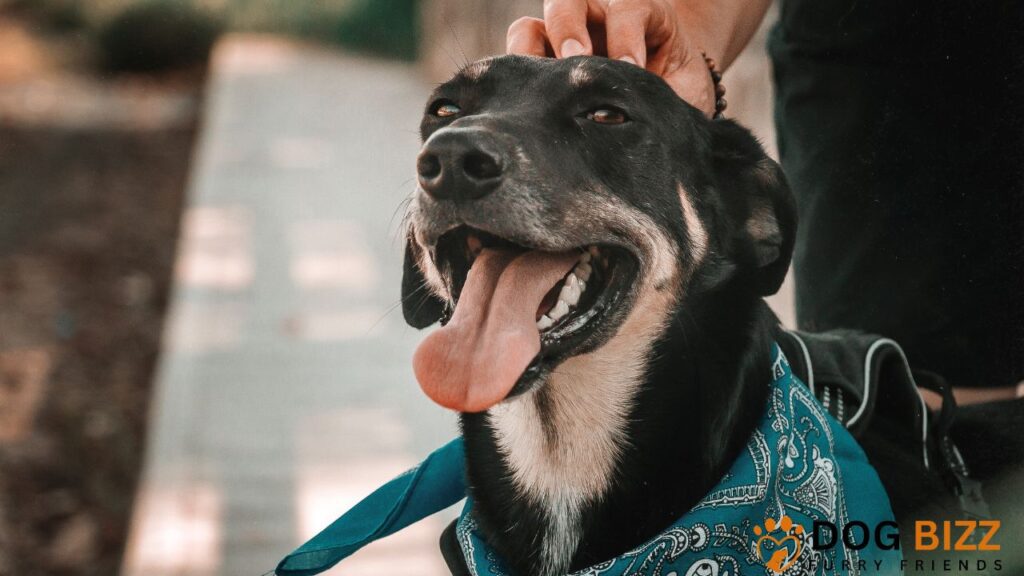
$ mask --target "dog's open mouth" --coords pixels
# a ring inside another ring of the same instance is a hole
[[[587,326],[588,322],[594,319],[598,297],[607,287],[613,265],[619,263],[616,254],[619,249],[591,245],[572,250],[573,264],[571,269],[554,285],[546,292],[534,314],[537,327],[541,335],[542,342],[549,345]],[[451,275],[453,296],[458,303],[472,264],[484,250],[503,251],[514,257],[532,250],[482,231],[461,227],[442,237],[437,254],[438,259]],[[551,254],[561,260],[564,256]]]
[[[459,227],[442,236],[435,249],[434,260],[449,286],[455,305],[449,323],[426,338],[414,356],[414,370],[425,393],[440,404],[466,413],[485,410],[509,396],[526,391],[545,371],[565,358],[581,352],[601,333],[612,329],[613,312],[633,288],[637,260],[628,251],[615,246],[589,245],[558,252],[539,251],[469,227]]]

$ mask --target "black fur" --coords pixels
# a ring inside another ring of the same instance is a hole
[[[628,445],[615,465],[611,489],[583,511],[583,534],[571,565],[575,570],[621,553],[645,541],[693,506],[719,479],[743,447],[765,407],[772,341],[777,340],[778,322],[761,298],[778,290],[789,266],[795,237],[796,209],[783,174],[748,131],[728,120],[711,121],[677,97],[662,80],[632,65],[596,58],[546,59],[506,57],[492,60],[483,72],[462,73],[435,91],[421,127],[424,141],[445,127],[458,127],[470,134],[487,133],[490,146],[507,146],[500,161],[508,173],[497,191],[480,199],[425,202],[412,224],[423,247],[410,239],[403,282],[403,309],[410,324],[419,328],[441,319],[448,305],[427,291],[416,261],[420,249],[435,259],[438,239],[454,225],[467,224],[536,249],[556,250],[598,242],[629,247],[637,230],[602,229],[586,217],[587,198],[599,203],[603,190],[650,217],[678,249],[679,285],[658,287],[678,296],[667,331],[652,345],[647,371],[628,421]],[[487,413],[461,415],[468,477],[478,523],[486,538],[519,574],[536,574],[546,526],[544,511],[520,493],[497,446]],[[690,199],[707,234],[706,251],[700,256],[680,205],[680,185]],[[617,126],[597,126],[582,120],[594,108],[622,109],[631,121]],[[568,355],[598,347],[614,335],[624,311]],[[898,446],[872,441],[885,461],[898,465],[901,457]],[[460,109],[458,116],[441,118],[434,113],[439,103],[455,103]],[[546,393],[541,382],[530,399],[543,409]],[[511,215],[523,203],[534,207],[528,218]],[[912,482],[921,471],[902,468]],[[446,557],[457,556],[449,540]]]
[[[437,322],[444,314],[447,308],[447,304],[432,292],[427,285],[425,278],[417,264],[417,259],[420,253],[420,249],[413,239],[408,237],[404,255],[401,294],[402,310],[404,318],[409,325],[419,329],[427,327]]]
[[[654,347],[648,375],[636,402],[627,434],[630,446],[617,464],[614,486],[602,500],[583,512],[585,529],[572,568],[580,569],[641,544],[687,511],[716,484],[745,444],[764,411],[770,362],[769,353],[779,323],[761,299],[760,284],[741,274],[733,274],[728,281],[714,280],[714,289],[691,294],[675,311],[675,316],[664,337]],[[463,414],[462,425],[467,448],[469,481],[476,501],[477,518],[489,540],[514,566],[517,574],[531,574],[537,548],[537,538],[545,535],[542,512],[520,499],[498,451],[485,414]]]
[[[683,293],[667,332],[653,345],[648,373],[629,418],[629,446],[616,464],[612,489],[583,512],[584,533],[572,567],[583,567],[642,543],[695,504],[718,480],[742,448],[763,411],[771,345],[778,322],[760,298],[777,290],[788,270],[796,223],[795,206],[781,171],[746,130],[729,121],[711,121],[683,102],[659,79],[635,67],[599,59],[543,60],[507,57],[492,62],[483,77],[460,76],[439,89],[432,100],[458,103],[465,115],[462,124],[472,126],[476,115],[489,129],[513,134],[545,181],[546,201],[557,205],[560,194],[579,193],[601,186],[652,218],[677,247],[686,285],[660,287]],[[544,511],[518,493],[498,448],[486,413],[462,415],[469,481],[481,530],[519,574],[535,574],[539,541],[545,536]],[[439,319],[443,306],[415,292],[423,283],[412,245],[406,257],[403,302],[407,319],[416,327]],[[680,202],[679,185],[687,192],[708,234],[706,255],[698,264]],[[592,127],[575,119],[581,111],[611,105],[629,114],[632,126]],[[567,75],[578,65],[589,71],[595,83],[570,88]],[[430,106],[422,127],[425,140],[449,123],[430,114]],[[525,84],[547,99],[524,99]],[[487,206],[474,206],[467,210],[485,221]],[[638,231],[610,230],[612,236],[628,237]],[[533,400],[543,405],[546,391],[540,387]],[[751,225],[769,233],[753,238]]]

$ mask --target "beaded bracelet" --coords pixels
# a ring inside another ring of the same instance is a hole
[[[724,97],[726,91],[725,87],[721,82],[722,76],[721,72],[717,69],[717,65],[714,59],[708,57],[706,53],[701,52],[707,66],[714,85],[715,97],[715,109],[712,118],[721,118],[727,106],[727,102]]]

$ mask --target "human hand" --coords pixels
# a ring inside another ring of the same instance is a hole
[[[714,114],[716,101],[725,90],[720,88],[718,95],[702,51],[702,27],[696,14],[681,14],[683,8],[669,0],[544,0],[544,19],[526,17],[516,20],[508,30],[507,51],[512,54],[563,57],[582,55],[601,55],[634,63],[662,77],[679,96],[709,116]]]

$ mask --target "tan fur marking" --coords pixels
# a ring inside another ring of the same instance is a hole
[[[684,220],[686,225],[689,239],[692,246],[693,265],[695,266],[703,260],[707,253],[708,249],[708,234],[699,217],[688,192],[687,192],[680,183],[678,190],[681,202]]]
[[[462,76],[470,80],[478,80],[488,71],[491,65],[493,58],[487,58],[469,64],[463,68],[460,72]]]
[[[424,277],[427,287],[437,296],[449,302],[453,300],[448,290],[446,285],[442,280],[435,265],[434,265],[426,251],[421,249],[417,260],[420,270],[424,272]]]
[[[668,239],[646,215],[612,199],[604,206],[608,211],[601,216],[630,221],[631,230],[641,232],[642,251],[647,257],[641,276],[644,280],[633,308],[615,336],[596,351],[568,359],[555,370],[545,383],[546,411],[541,413],[535,393],[503,402],[490,411],[491,422],[495,429],[498,445],[512,470],[514,482],[548,512],[548,531],[540,551],[546,574],[566,573],[581,536],[580,513],[583,505],[601,497],[608,489],[614,467],[624,446],[627,420],[653,344],[665,328],[670,311],[678,296],[678,290],[657,290],[658,285],[678,286],[678,269],[673,248]],[[545,426],[558,432],[553,439],[545,435]]]
[[[764,202],[757,202],[753,207],[750,215],[745,224],[745,228],[750,237],[756,241],[765,241],[779,238],[781,234],[777,219],[771,207]]]
[[[585,69],[583,61],[574,66],[570,73],[570,85],[576,88],[580,88],[590,82],[592,78],[590,72]]]

